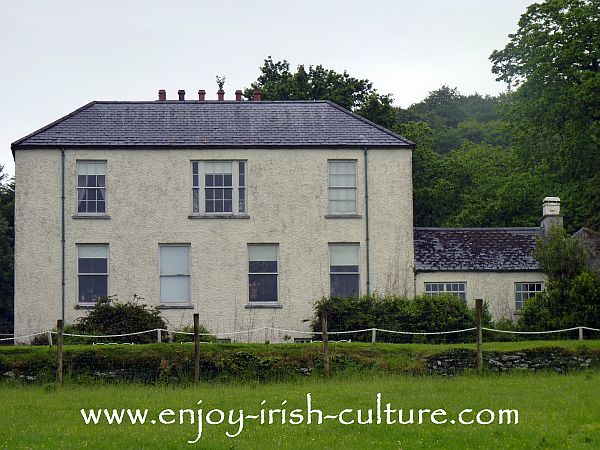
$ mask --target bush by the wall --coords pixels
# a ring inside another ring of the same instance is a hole
[[[475,312],[456,296],[447,294],[438,296],[421,295],[413,299],[400,296],[391,296],[383,297],[376,294],[357,297],[340,298],[336,297],[324,298],[315,303],[313,319],[311,325],[315,332],[321,332],[321,310],[327,310],[329,331],[343,331],[372,328],[414,332],[430,332],[449,331],[473,327],[475,322]],[[387,342],[455,342],[473,338],[469,335],[457,334],[426,336],[399,335],[387,333],[378,333],[377,340]],[[371,339],[370,334],[364,333],[350,336],[352,340],[367,341]],[[491,317],[485,304],[483,318],[483,323],[487,325],[491,324]]]
[[[567,328],[579,326],[586,326],[600,329],[600,275],[592,272],[584,272],[570,279],[553,280],[548,283],[545,290],[535,297],[530,299],[524,304],[519,321],[519,328],[530,330],[547,330]]]

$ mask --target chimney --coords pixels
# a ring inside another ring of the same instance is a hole
[[[200,90],[198,91],[199,101],[205,101],[206,90]]]
[[[254,90],[253,95],[253,101],[258,101],[258,102],[262,101],[262,93],[261,91],[257,89],[258,90]]]
[[[237,90],[235,91],[236,101],[242,101],[242,92],[241,90]]]
[[[224,101],[224,95],[225,93],[223,89],[220,89],[217,91],[218,101]]]
[[[554,226],[563,226],[563,218],[560,214],[560,197],[545,197],[543,201],[543,217],[541,221],[540,225],[544,233],[547,234],[548,229]]]
[[[179,101],[184,101],[185,99],[185,90],[178,90],[178,93]]]
[[[161,101],[166,101],[166,91],[164,89],[160,89],[158,92],[158,100]]]

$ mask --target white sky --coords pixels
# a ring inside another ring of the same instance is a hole
[[[503,48],[531,0],[377,0],[363,1],[303,0],[295,2],[275,1],[162,1],[104,0],[100,1],[23,0],[1,2],[0,10],[0,162],[10,174],[15,174],[10,146],[12,142],[93,100],[155,100],[159,88],[167,89],[167,98],[174,99],[178,89],[186,89],[188,99],[196,99],[198,89],[206,89],[208,99],[216,99],[215,75],[226,75],[226,99],[232,99],[234,91],[248,86],[257,78],[262,61],[270,54],[276,60],[288,59],[293,70],[297,64],[320,64],[340,72],[347,70],[353,77],[370,79],[380,93],[392,93],[396,105],[405,107],[424,98],[429,92],[447,84],[463,93],[495,94],[506,89],[504,84],[495,82],[488,57],[494,49]]]

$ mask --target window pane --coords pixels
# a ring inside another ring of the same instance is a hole
[[[356,187],[356,175],[330,175],[330,187]]]
[[[348,265],[344,266],[330,266],[330,272],[341,273],[339,272],[348,273],[358,273],[359,271],[359,266],[357,265]]]
[[[199,203],[199,189],[195,188],[193,190],[193,211],[194,213],[198,213],[200,204]]]
[[[359,266],[359,246],[355,244],[343,245],[334,245],[330,245],[330,266]]]
[[[249,261],[277,261],[277,245],[249,245],[248,247]]]
[[[77,161],[77,171],[78,175],[106,175],[106,161],[85,162],[81,162]]]
[[[278,301],[277,275],[261,275],[249,274],[249,302],[260,301]]]
[[[79,245],[78,248],[78,254],[79,258],[108,258],[108,246],[104,245]]]
[[[277,273],[277,261],[249,261],[249,273]]]
[[[98,274],[107,273],[107,258],[79,258],[78,263],[78,267],[79,273],[94,273]]]
[[[189,274],[189,246],[160,246],[160,271],[161,275],[166,274]]]
[[[96,300],[100,297],[107,297],[107,282],[108,278],[107,275],[79,275],[79,302],[92,302]]]
[[[239,191],[239,202],[238,209],[240,213],[244,213],[245,211],[245,188],[240,188]]]
[[[232,165],[231,161],[205,161],[205,173],[226,174],[232,174]]]
[[[359,275],[343,274],[330,274],[331,292],[331,296],[347,297],[352,296],[358,296],[359,290]]]
[[[189,284],[189,276],[160,276],[160,299],[162,303],[169,302],[174,302],[189,303],[190,299]]]

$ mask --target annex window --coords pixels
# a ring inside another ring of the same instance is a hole
[[[78,214],[105,214],[106,210],[106,161],[77,161],[77,210]]]
[[[526,300],[537,295],[542,291],[543,287],[541,282],[536,282],[532,283],[515,283],[515,302],[516,310],[520,311]]]
[[[462,300],[466,302],[466,282],[444,282],[442,283],[425,283],[425,292],[430,296],[437,296],[443,294],[454,294]]]
[[[249,274],[249,302],[278,302],[278,296],[278,245],[274,244],[266,245],[259,245],[253,244],[248,246]]]
[[[347,214],[357,214],[357,162],[349,160],[329,160],[328,165],[329,205],[329,213],[342,215]]]
[[[190,304],[190,245],[160,245],[160,253],[159,257],[160,261],[160,300],[161,304]]]
[[[94,302],[98,299],[107,297],[108,293],[108,245],[77,245],[78,261],[78,303],[87,303]]]
[[[359,244],[330,244],[329,248],[330,256],[330,292],[331,296],[345,297],[358,296],[360,291],[359,284]]]
[[[194,214],[227,214],[232,215],[245,214],[247,208],[246,191],[246,161],[192,161],[192,210]]]

